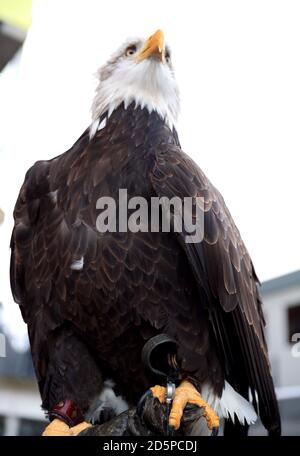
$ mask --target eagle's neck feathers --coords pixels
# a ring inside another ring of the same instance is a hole
[[[136,108],[138,107],[147,109],[150,113],[154,111],[167,123],[171,130],[176,126],[177,118],[179,110],[179,97],[177,87],[174,80],[168,72],[161,65],[157,65],[155,61],[147,60],[129,69],[124,66],[116,67],[112,73],[106,79],[101,79],[101,72],[99,73],[100,81],[96,91],[94,101],[92,107],[92,119],[94,124],[98,122],[103,113],[107,112],[108,118],[123,102],[125,109],[134,102]]]

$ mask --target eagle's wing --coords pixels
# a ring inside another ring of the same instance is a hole
[[[250,257],[238,231],[221,195],[209,181],[197,165],[176,146],[166,145],[157,151],[155,164],[151,176],[152,183],[158,197],[202,197],[204,201],[204,237],[202,242],[194,243],[185,243],[184,233],[178,235],[178,240],[185,251],[199,287],[199,296],[207,307],[221,358],[224,363],[225,377],[242,394],[247,397],[250,388],[254,404],[266,428],[273,433],[280,433],[280,420],[269,363],[266,343],[264,335],[264,319],[257,287],[257,278]]]
[[[14,299],[19,304],[24,320],[28,325],[31,350],[44,408],[49,410],[63,398],[73,399],[84,409],[87,403],[87,398],[95,396],[100,390],[102,379],[98,367],[86,346],[75,333],[71,315],[76,311],[66,299],[66,273],[71,270],[63,265],[72,263],[72,251],[82,249],[87,257],[89,252],[86,233],[79,227],[72,229],[62,210],[57,207],[55,191],[51,188],[50,169],[54,160],[36,162],[27,172],[14,209],[15,223],[11,239],[11,256],[10,271],[11,287]],[[71,154],[78,155],[88,144],[88,129],[64,156],[64,165],[67,170]],[[90,324],[95,323],[94,316],[90,316]],[[55,166],[59,173],[61,167]],[[78,285],[74,280],[73,287]],[[79,274],[77,282],[82,278]]]
[[[54,235],[59,224],[65,223],[65,214],[58,210],[55,199],[56,194],[51,185],[55,179],[50,174],[51,163],[55,162],[59,156],[49,160],[36,162],[27,172],[14,209],[14,217],[15,223],[11,238],[11,254],[10,273],[11,289],[15,302],[20,305],[24,320],[28,320],[24,307],[25,301],[29,299],[28,292],[35,284],[40,291],[41,298],[49,300],[50,286],[49,282],[58,265],[53,262],[61,260],[58,249],[55,244],[57,240]],[[64,178],[57,176],[62,169],[71,167],[73,155],[81,153],[87,145],[89,138],[89,130],[87,129],[70,149],[66,152],[63,165],[54,167],[57,172],[55,177],[58,181]],[[27,270],[24,263],[24,258],[34,265],[34,271]],[[63,253],[68,254],[68,245],[58,246],[64,249]],[[70,232],[64,237],[71,241]],[[51,220],[46,217],[51,213]]]

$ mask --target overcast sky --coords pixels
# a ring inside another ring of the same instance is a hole
[[[6,214],[6,221],[0,228],[0,278],[1,282],[0,299],[5,305],[6,320],[14,331],[20,334],[24,332],[18,308],[13,304],[8,281],[9,239],[12,226],[12,210],[26,171],[36,160],[52,158],[71,146],[90,122],[90,109],[95,83],[93,76],[98,66],[104,63],[110,54],[128,36],[147,36],[162,27],[171,46],[182,102],[179,132],[183,149],[192,156],[223,195],[233,215],[255,264],[259,276],[262,281],[300,268],[299,158],[300,148],[300,1],[254,1],[194,1],[154,0],[149,1],[93,0],[33,0],[33,22],[19,64],[11,65],[0,76],[0,192],[0,205]]]

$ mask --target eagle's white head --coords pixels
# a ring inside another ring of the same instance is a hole
[[[150,112],[154,110],[162,117],[171,128],[175,125],[179,111],[179,93],[172,66],[170,49],[165,44],[163,32],[159,30],[146,40],[140,39],[131,39],[126,41],[104,66],[98,70],[99,82],[92,107],[92,115],[94,124],[105,111],[110,115],[122,102],[127,108],[133,101],[137,107],[147,108]]]

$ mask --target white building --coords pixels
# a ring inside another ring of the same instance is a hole
[[[0,378],[0,435],[12,436],[13,435],[40,435],[46,424],[45,416],[40,407],[41,401],[36,384],[35,379],[13,378]]]
[[[6,350],[5,357],[0,357],[0,435],[40,435],[41,431],[45,426],[46,420],[43,412],[41,408],[41,401],[34,373],[30,352],[18,352],[14,350],[7,337],[6,340]]]
[[[277,387],[300,387],[300,271],[295,272],[263,283],[261,291],[263,297],[264,311],[267,325],[266,330],[270,357],[273,369],[273,373],[275,381]]]
[[[263,302],[263,308],[266,320],[266,334],[276,391],[279,403],[282,421],[282,431],[283,435],[300,435],[300,270],[292,273],[267,281],[262,284],[261,291]],[[261,426],[257,425],[251,430],[251,434],[265,434]]]

